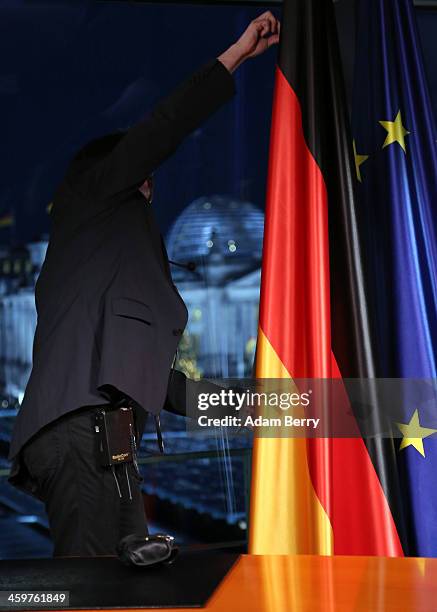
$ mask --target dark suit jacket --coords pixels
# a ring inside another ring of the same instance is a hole
[[[169,375],[177,346],[187,321],[187,309],[171,278],[166,254],[152,209],[138,189],[150,173],[174,152],[183,139],[235,93],[234,81],[227,69],[217,60],[213,60],[192,76],[171,95],[157,106],[150,117],[122,134],[110,152],[105,157],[93,157],[93,146],[87,148],[92,154],[76,156],[56,192],[51,213],[52,226],[47,254],[36,285],[35,298],[38,317],[33,348],[33,367],[15,425],[9,456],[16,459],[23,444],[44,426],[62,415],[79,407],[100,404],[120,393],[126,395],[146,411],[157,414],[164,406],[179,411],[172,393],[167,397]],[[18,458],[13,465],[11,483],[18,471]],[[185,389],[180,375],[175,378],[179,389]]]

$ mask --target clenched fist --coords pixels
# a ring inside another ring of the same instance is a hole
[[[275,44],[279,43],[280,27],[280,22],[269,10],[251,22],[239,39],[221,55],[218,58],[231,73],[244,61],[249,58],[254,57],[262,53]]]

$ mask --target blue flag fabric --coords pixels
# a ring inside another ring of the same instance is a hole
[[[358,6],[357,37],[352,126],[353,130],[360,226],[362,234],[365,272],[378,375],[382,378],[436,379],[437,372],[437,137],[412,0],[362,0]],[[393,441],[396,447],[395,462],[390,468],[397,471],[399,490],[396,515],[402,517],[405,554],[437,557],[437,405],[433,402],[421,406],[407,401],[403,407],[404,423],[397,424],[403,436]]]

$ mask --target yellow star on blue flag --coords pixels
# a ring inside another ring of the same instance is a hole
[[[403,434],[403,438],[400,445],[399,450],[401,450],[409,446],[413,446],[424,458],[425,456],[424,446],[423,443],[423,439],[436,433],[437,433],[437,429],[433,429],[420,426],[418,410],[416,409],[411,417],[410,422],[406,424],[400,423],[396,423],[397,426]]]
[[[406,153],[405,137],[411,133],[403,126],[401,114],[401,111],[399,110],[394,120],[395,121],[378,121],[387,131],[387,136],[385,141],[382,148],[384,148],[392,144],[397,142],[402,148]]]
[[[364,155],[358,154],[355,140],[353,140],[353,148],[355,163],[357,178],[359,182],[362,182],[361,172],[360,167],[369,157],[368,155]]]

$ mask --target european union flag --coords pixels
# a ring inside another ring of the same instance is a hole
[[[358,7],[357,50],[352,122],[360,220],[363,242],[365,272],[378,375],[382,378],[436,379],[437,372],[437,161],[435,121],[432,112],[412,0],[362,0]],[[394,441],[394,461],[386,462],[380,456],[376,462],[382,484],[388,481],[381,472],[391,470],[390,481],[396,480],[396,495],[387,491],[405,554],[421,556],[437,556],[437,405],[425,407],[408,402],[403,406],[404,422],[398,425],[401,437]]]

